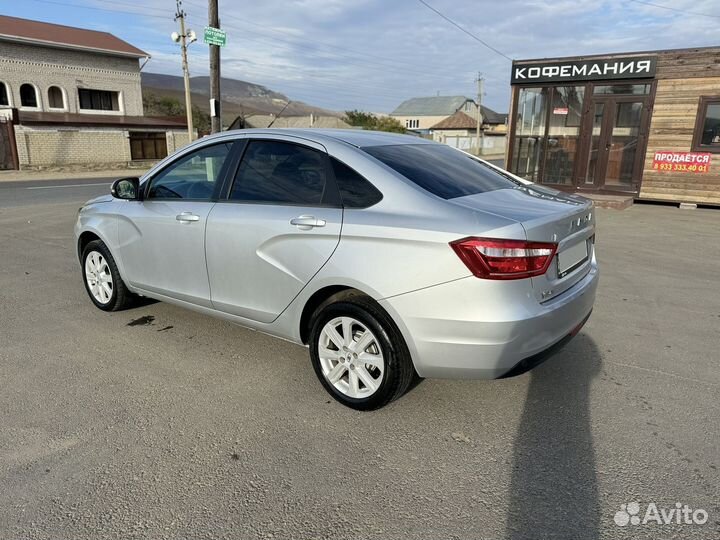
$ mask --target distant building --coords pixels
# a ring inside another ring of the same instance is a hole
[[[108,33],[10,17],[0,16],[0,115],[5,121],[0,124],[0,168],[34,168],[73,165],[102,165],[115,166],[138,160],[159,159],[188,142],[185,122],[177,119],[157,119],[144,116],[140,78],[140,59],[150,59],[147,53]]]
[[[477,147],[477,117],[472,117],[462,111],[457,112],[432,126],[430,130],[433,140],[447,144],[454,147],[469,151]],[[481,155],[504,155],[505,151],[507,128],[507,115],[498,113],[482,105],[482,117],[480,151]]]
[[[408,129],[458,148],[477,152],[478,143],[476,133],[478,108],[475,101],[464,96],[434,96],[409,99],[400,104],[390,115]],[[489,154],[504,154],[507,116],[481,105],[482,116],[480,153]]]
[[[428,133],[431,127],[459,111],[463,112],[474,118],[477,113],[477,105],[473,100],[464,96],[434,96],[432,97],[421,97],[408,99],[399,105],[395,110],[391,112],[390,116],[396,119],[407,129],[417,131],[421,133]]]

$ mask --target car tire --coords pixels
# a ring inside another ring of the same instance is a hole
[[[316,374],[321,383],[332,397],[344,405],[357,410],[373,410],[384,406],[403,395],[411,384],[415,371],[407,346],[400,332],[388,314],[374,301],[366,295],[341,293],[322,304],[315,312],[311,320],[311,330],[309,340],[310,357]]]
[[[86,290],[94,305],[103,311],[116,311],[124,309],[130,306],[132,302],[132,293],[128,290],[121,277],[114,259],[106,245],[99,239],[88,243],[81,254],[81,270]]]

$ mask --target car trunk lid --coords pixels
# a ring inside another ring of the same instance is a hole
[[[590,269],[594,246],[595,220],[593,201],[577,195],[561,193],[541,186],[532,185],[509,189],[501,189],[453,199],[449,202],[468,208],[501,216],[516,221],[522,225],[526,234],[526,240],[538,242],[552,242],[558,245],[557,253],[545,274],[531,278],[535,296],[539,302],[546,302],[566,291],[585,276]]]

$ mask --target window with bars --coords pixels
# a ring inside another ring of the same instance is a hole
[[[166,133],[162,132],[130,132],[129,135],[131,154],[131,160],[156,160],[165,158],[168,154],[167,149]]]

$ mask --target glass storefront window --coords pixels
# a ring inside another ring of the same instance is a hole
[[[548,131],[547,150],[543,183],[564,184],[572,184],[572,177],[574,165],[577,158],[583,102],[585,93],[585,86],[563,86],[553,88]]]
[[[646,95],[650,93],[651,84],[647,83],[648,84],[626,84],[604,85],[596,85],[593,89],[593,94],[633,95]]]
[[[594,105],[593,119],[590,150],[588,164],[588,168],[586,178],[586,184],[593,184],[595,181],[596,171],[598,167],[598,159],[599,155],[601,130],[604,116],[604,103],[601,102]]]
[[[540,165],[544,152],[548,99],[550,88],[523,88],[519,90],[518,99],[515,137],[513,151],[513,162],[510,169],[520,176],[537,182],[540,169]]]
[[[720,153],[720,98],[702,96],[698,108],[698,115],[694,135],[693,150],[698,151],[707,152]]]
[[[652,80],[638,82],[610,81],[575,81],[536,87],[518,87],[514,88],[516,103],[511,124],[510,171],[531,181],[552,185],[560,189],[575,187],[587,189],[606,189],[626,192],[636,188],[642,169],[654,84]],[[699,106],[693,145],[705,151],[716,149],[720,154],[720,97],[702,97]]]
[[[713,103],[708,104],[704,121],[701,142],[702,145],[712,146],[710,145],[720,146],[720,103]]]
[[[633,178],[633,171],[636,158],[643,106],[643,102],[623,102],[616,104],[616,112],[615,121],[610,136],[610,143],[607,167],[604,180],[605,184],[616,184],[631,185]]]

